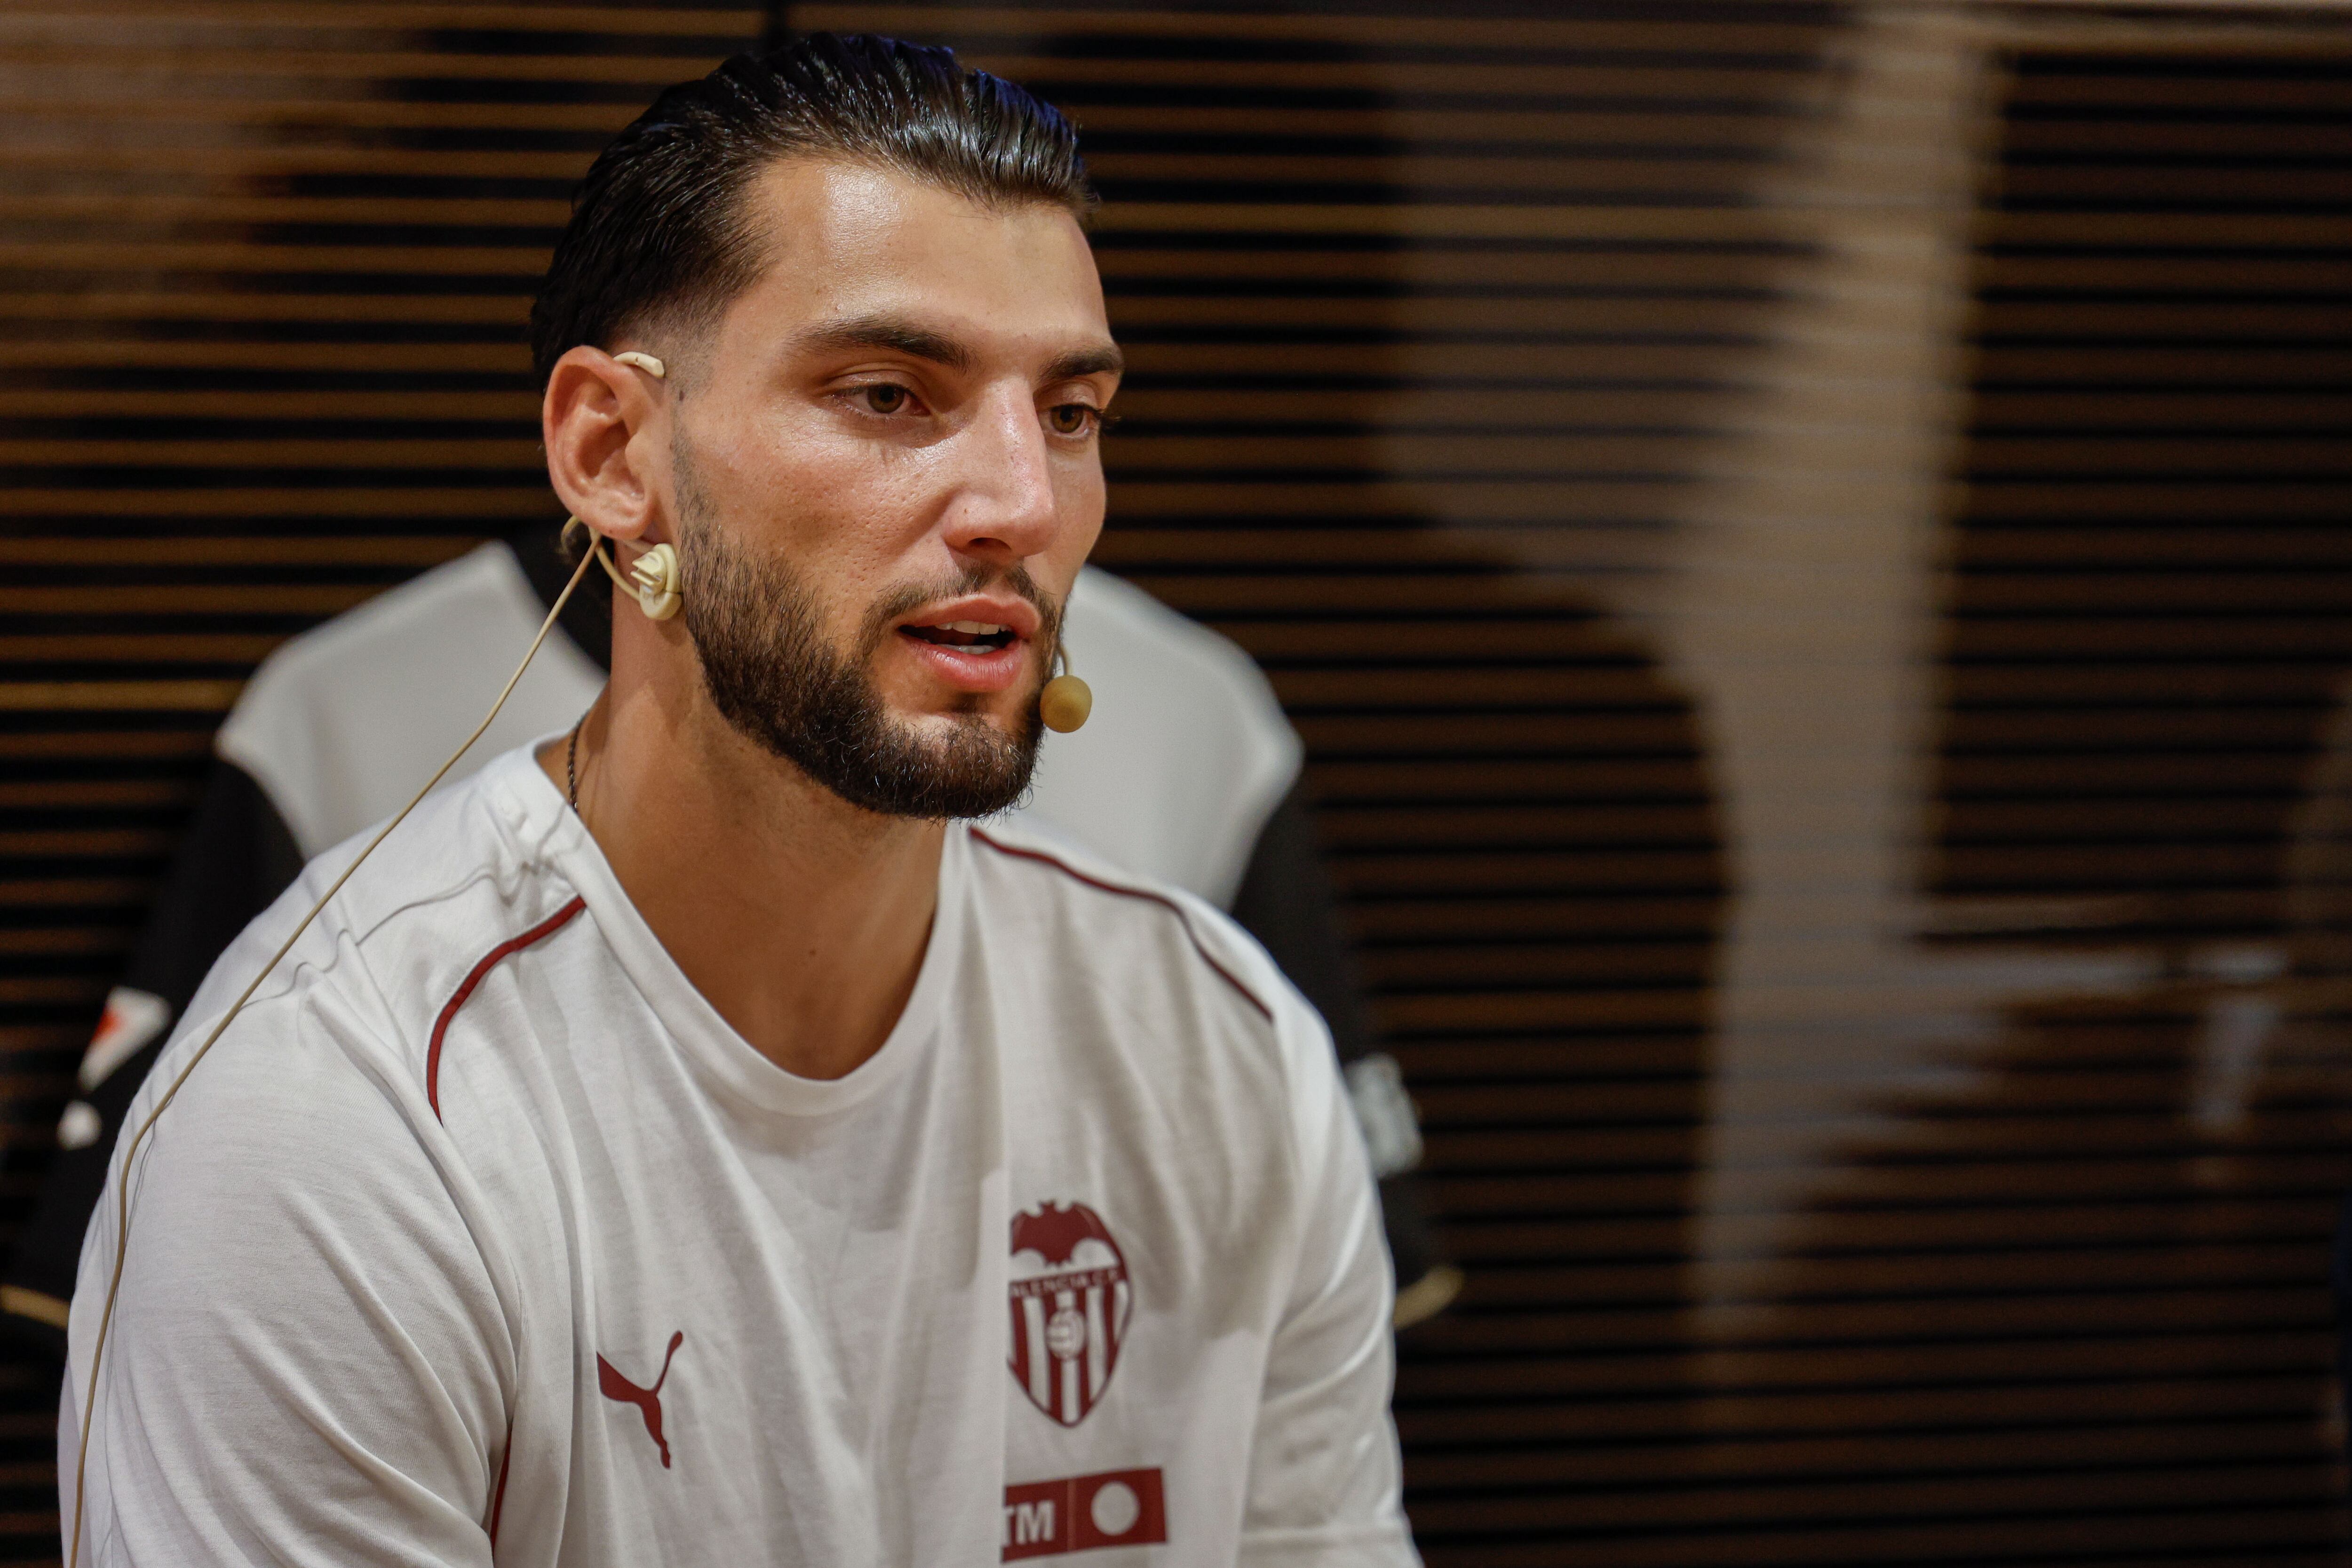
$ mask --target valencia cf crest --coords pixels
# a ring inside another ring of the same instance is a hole
[[[1084,1205],[1048,1205],[1016,1215],[1012,1223],[1009,1290],[1012,1375],[1040,1411],[1068,1427],[1079,1424],[1101,1396],[1115,1369],[1130,1313],[1132,1291],[1121,1252],[1101,1218]]]

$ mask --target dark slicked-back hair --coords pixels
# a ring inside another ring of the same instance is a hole
[[[703,79],[668,89],[601,153],[583,180],[530,319],[534,363],[542,381],[563,353],[583,343],[604,346],[656,319],[698,322],[713,318],[761,274],[765,238],[747,218],[745,194],[755,175],[778,160],[799,156],[840,158],[886,168],[993,206],[1055,205],[1084,219],[1095,205],[1072,125],[1055,110],[1011,82],[961,66],[951,51],[876,37],[814,34],[768,52],[736,55]]]

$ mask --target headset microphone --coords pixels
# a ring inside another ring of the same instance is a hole
[[[1039,700],[1040,717],[1047,728],[1063,734],[1081,729],[1090,716],[1093,700],[1089,686],[1070,671],[1066,649],[1057,646],[1054,660],[1060,670],[1041,690]]]
[[[679,563],[675,548],[665,542],[652,545],[630,564],[630,584],[644,614],[654,621],[667,620],[677,614],[682,603]]]
[[[603,567],[618,589],[635,599],[646,617],[658,622],[676,616],[682,604],[681,571],[676,549],[667,542],[653,544],[632,561],[625,575],[606,555],[603,541],[592,533],[587,552]],[[563,531],[567,539],[574,528],[587,528],[577,516],[568,519]]]

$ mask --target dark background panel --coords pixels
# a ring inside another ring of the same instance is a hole
[[[2346,1527],[2327,1242],[2352,1172],[2352,1103],[2340,954],[2346,650],[2352,578],[2341,553],[2352,497],[2344,397],[2352,268],[2343,248],[2352,68],[2341,47],[2267,51],[2247,37],[2210,51],[2019,50],[2008,58],[1994,167],[1976,237],[1971,400],[1955,475],[1928,887],[1946,918],[1946,948],[2131,959],[2137,977],[2102,994],[2052,995],[2008,1005],[1965,1090],[1899,1100],[1900,1132],[1853,1149],[1850,1169],[1825,1187],[1790,1295],[1826,1289],[1858,1244],[1893,1266],[1873,1340],[1906,1376],[1997,1394],[1935,1466],[1941,1495],[1906,1508],[1959,1519],[2015,1512],[2109,1558],[2336,1561]],[[1887,1462],[1856,1468],[1858,1512],[1889,1468],[1929,1468],[1894,1448]]]

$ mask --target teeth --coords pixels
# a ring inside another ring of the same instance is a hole
[[[1005,632],[1007,628],[1000,625],[963,621],[945,623],[943,629],[969,636],[995,636]]]

